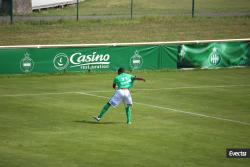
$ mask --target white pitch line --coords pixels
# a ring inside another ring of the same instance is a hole
[[[153,105],[143,103],[135,102],[137,104],[147,106],[149,107],[161,109],[168,110],[181,113],[192,115],[197,116],[211,118],[224,121],[232,122],[241,124],[246,125],[250,125],[250,123],[240,121],[236,120],[229,119],[218,117],[208,115],[196,113],[186,111],[174,109],[166,107],[164,107]]]
[[[167,110],[175,112],[187,114],[195,116],[210,118],[219,120],[224,121],[236,123],[246,125],[250,125],[250,123],[240,121],[236,120],[228,119],[219,117],[211,116],[203,114],[195,113],[181,110],[165,107],[154,105],[147,104],[138,102],[133,102],[136,104],[137,104],[153,108],[155,108]],[[80,94],[90,96],[96,97],[109,99],[109,97],[97,95],[92,94],[83,92],[77,92]]]
[[[15,97],[30,96],[35,96],[50,95],[58,95],[69,94],[73,94],[78,92],[56,92],[52,93],[51,91],[51,93],[47,92],[43,93],[33,93],[27,94],[29,93],[25,94],[10,94],[0,95],[0,97]]]
[[[207,85],[202,86],[204,85],[200,86],[185,86],[177,87],[161,88],[144,88],[146,89],[141,88],[137,89],[133,89],[133,90],[138,91],[153,91],[166,90],[170,90],[187,89],[194,89],[211,88],[225,88],[229,87],[227,88],[234,87],[249,87],[250,85],[213,85],[215,86],[209,85],[211,86]],[[92,93],[100,93],[111,92],[114,90],[93,90],[91,91],[87,91],[85,92]]]
[[[177,112],[187,114],[202,117],[212,118],[215,119],[225,121],[242,124],[245,125],[250,125],[250,123],[238,121],[237,120],[233,120],[219,117],[211,116],[203,114],[196,113],[180,110],[164,107],[142,103],[138,102],[133,102],[136,104],[137,104],[149,107],[154,108],[162,109]],[[23,94],[16,94],[10,95],[12,94],[6,95],[0,95],[0,97],[14,97],[29,96],[33,96],[50,95],[55,95],[72,94],[78,94],[90,96],[96,97],[109,99],[109,97],[97,95],[89,93],[83,92],[59,92],[57,93],[41,93]],[[196,87],[191,87],[194,88]],[[233,86],[232,84],[231,86]],[[191,88],[190,86],[189,88]]]
[[[187,89],[194,89],[211,88],[219,88],[242,87],[249,87],[250,85],[214,85],[208,86],[210,85],[205,85],[203,86],[192,86],[188,87],[188,86],[181,87],[177,87],[161,88],[155,88],[149,89],[151,88],[141,89],[134,89],[132,90],[139,91],[153,91],[166,90],[170,90]],[[11,97],[28,96],[32,96],[49,95],[57,95],[70,94],[79,93],[77,92],[46,92],[42,93],[34,93],[16,94],[6,94],[0,95],[0,97]],[[115,91],[111,89],[109,90],[92,90],[86,91],[84,92],[91,93],[102,93],[111,92]]]
[[[36,96],[51,95],[57,95],[72,94],[80,94],[83,92],[79,92],[79,91],[77,92],[53,92],[55,93],[50,92],[38,93],[34,93],[18,94],[10,94],[0,95],[0,97],[16,97],[31,96]],[[87,91],[91,93],[92,92],[98,93],[107,92],[115,92],[111,90],[109,91]]]
[[[96,97],[109,99],[110,98],[106,96],[102,96],[88,93],[82,92],[77,92],[75,93],[80,94],[90,96]]]
[[[235,87],[249,87],[250,85],[214,85],[214,86],[212,85],[208,86],[210,85],[206,85],[202,86],[190,86],[178,87],[162,88],[157,88],[153,89],[155,88],[149,89],[133,89],[136,90],[140,90],[145,91],[150,90],[148,91],[167,90],[184,89],[194,89],[209,88],[220,88]]]

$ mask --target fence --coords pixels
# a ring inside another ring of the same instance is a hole
[[[70,19],[94,19],[117,18],[130,18],[148,16],[192,16],[196,17],[203,16],[250,16],[250,9],[249,0],[238,0],[236,1],[228,0],[164,0],[104,0],[100,1],[96,0],[75,0],[75,2],[79,2],[79,5],[74,4],[69,6],[66,2],[65,6],[60,3],[57,5],[53,4],[53,8],[48,8],[50,4],[44,5],[40,8],[37,8],[37,6],[33,6],[34,11],[30,14],[21,17],[22,12],[18,13],[14,13],[14,20],[35,20]],[[1,20],[8,20],[9,18],[7,16],[3,17],[2,15]],[[10,3],[15,0],[9,0]]]
[[[152,70],[159,69],[195,68],[212,68],[238,66],[250,66],[250,39],[238,39],[240,40],[191,41],[169,42],[145,43],[130,43],[112,44],[64,45],[42,45],[20,46],[0,46],[0,74],[40,73],[71,72],[102,71],[113,71],[122,66],[130,70],[143,70],[148,69]]]

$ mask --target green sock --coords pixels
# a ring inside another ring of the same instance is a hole
[[[100,118],[102,118],[102,117],[106,112],[108,110],[110,106],[110,104],[108,103],[105,105],[104,106],[100,112],[101,113],[97,116]]]
[[[126,107],[126,113],[127,119],[127,123],[131,122],[131,118],[132,106],[130,106],[130,105]]]

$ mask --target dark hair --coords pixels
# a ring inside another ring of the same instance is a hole
[[[121,67],[118,69],[118,74],[124,73],[125,71],[125,69]]]

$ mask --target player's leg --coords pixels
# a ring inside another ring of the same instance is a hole
[[[104,105],[98,116],[100,118],[102,118],[105,113],[107,112],[110,106],[110,103],[108,103]]]
[[[109,102],[105,104],[102,109],[99,113],[99,115],[94,117],[92,117],[98,121],[100,121],[103,116],[108,110],[110,107],[110,103]]]
[[[132,98],[129,90],[128,90],[126,91],[125,92],[124,97],[123,102],[124,100],[126,115],[127,119],[127,123],[130,124],[131,124],[132,110]]]
[[[116,91],[114,95],[109,101],[108,103],[104,105],[98,116],[94,117],[97,121],[100,121],[101,119],[108,110],[112,104],[113,108],[114,107],[118,106],[121,100],[121,95],[119,91]]]
[[[127,122],[129,124],[131,124],[132,108],[132,104],[131,106],[130,104],[126,106],[126,110]]]

